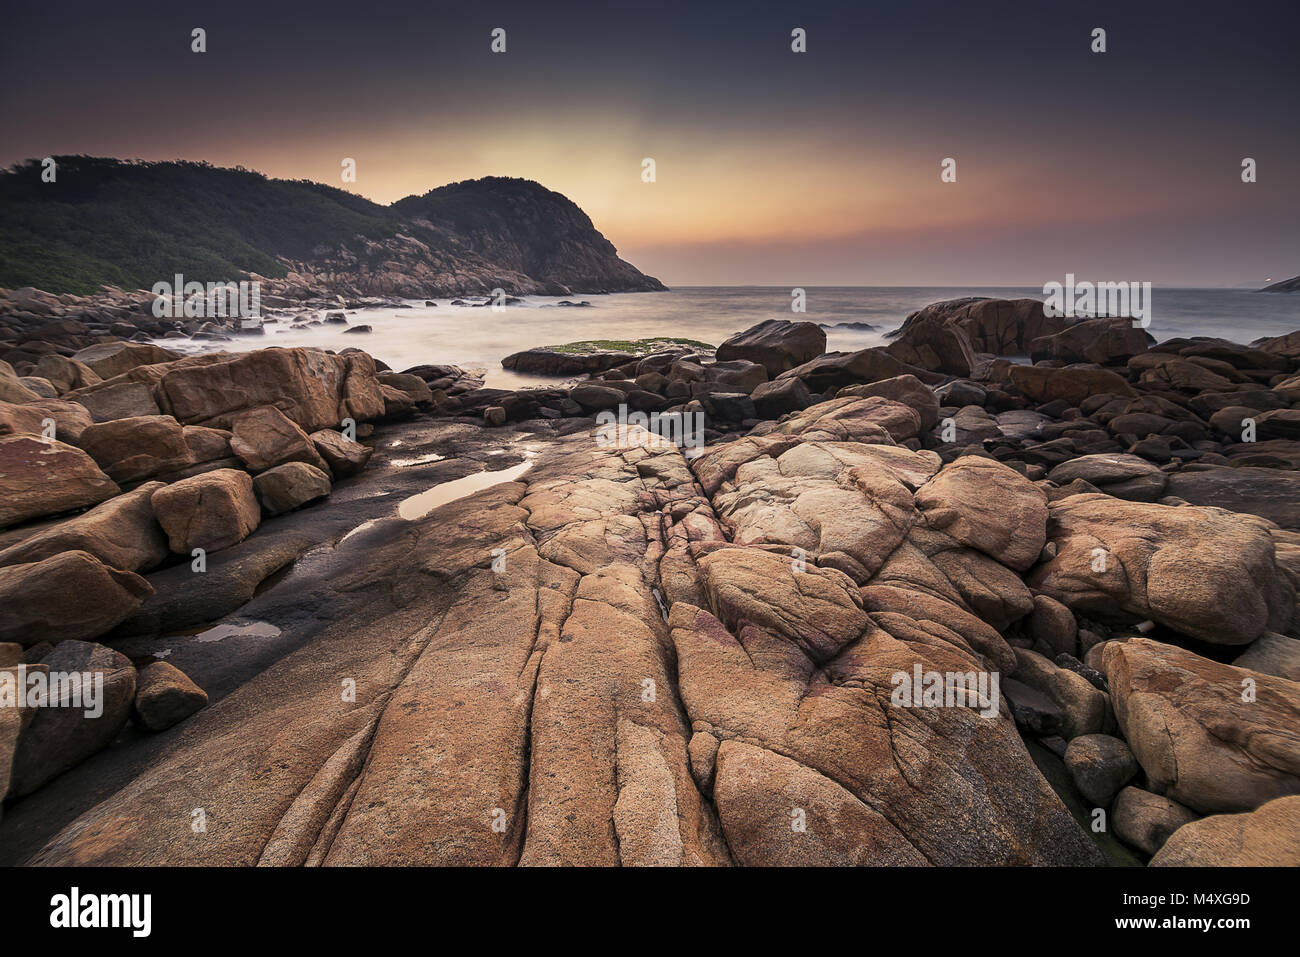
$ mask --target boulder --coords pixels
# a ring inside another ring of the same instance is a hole
[[[1048,508],[1045,494],[1021,474],[995,460],[973,456],[963,456],[945,468],[918,491],[915,500],[928,525],[1018,571],[1024,571],[1036,562],[1046,540]]]
[[[570,398],[588,412],[613,409],[625,402],[625,393],[617,389],[593,383],[580,383],[571,390]]]
[[[346,417],[359,422],[377,419],[385,415],[385,402],[372,357],[358,352],[336,355],[309,348],[269,348],[248,353],[219,355],[219,361],[191,365],[179,363],[166,369],[157,386],[158,402],[181,423],[226,427],[240,414],[263,406],[274,406],[307,432],[339,426]]]
[[[1126,786],[1119,791],[1110,815],[1114,833],[1124,842],[1150,855],[1157,853],[1175,831],[1199,817],[1195,812],[1167,798],[1133,786]]]
[[[1245,651],[1231,662],[1234,666],[1294,681],[1300,681],[1300,639],[1269,632],[1263,635],[1247,647]]]
[[[56,423],[54,438],[71,445],[79,445],[81,433],[94,421],[87,409],[80,403],[63,399],[43,399],[21,407],[33,412],[38,412],[41,416],[53,419]]]
[[[0,567],[0,606],[5,609],[0,621],[0,642],[14,642],[27,646],[43,641],[57,642],[98,637],[126,619],[154,590],[141,576],[105,565],[92,555],[83,551],[65,551],[39,561]]]
[[[264,471],[254,478],[254,488],[264,513],[269,516],[278,515],[330,494],[331,486],[328,474],[320,468],[303,462],[289,462]]]
[[[1213,815],[1184,825],[1169,838],[1151,860],[1150,866],[1186,866],[1300,867],[1300,796],[1276,798],[1250,813]]]
[[[1273,540],[1261,524],[1218,509],[1133,503],[1098,494],[1078,494],[1050,503],[1049,539],[1057,553],[1034,570],[1028,579],[1029,586],[1061,602],[1075,612],[1123,625],[1150,619],[1202,640],[1223,645],[1245,645],[1268,631],[1285,631],[1293,615],[1295,596],[1290,580],[1277,568]]]
[[[159,405],[155,399],[154,390],[150,383],[131,378],[128,373],[101,383],[65,393],[64,398],[82,404],[95,422],[105,422],[117,419],[162,414]]]
[[[813,394],[833,393],[844,386],[872,382],[911,373],[922,381],[930,383],[942,382],[943,376],[907,364],[891,355],[883,348],[875,347],[851,353],[837,352],[824,354],[781,374],[778,379],[799,378]]]
[[[1095,807],[1108,807],[1115,796],[1138,772],[1138,764],[1124,740],[1103,734],[1086,734],[1070,740],[1063,760],[1076,786],[1086,799]]]
[[[373,449],[349,439],[339,432],[327,429],[311,433],[310,437],[317,452],[324,460],[336,479],[352,476],[362,471],[373,453]]]
[[[22,376],[19,381],[25,386],[38,395],[43,398],[58,398],[59,392],[51,382],[44,378],[36,376]]]
[[[1067,327],[1068,320],[1047,314],[1042,301],[1029,298],[1009,299],[966,298],[935,303],[925,307],[922,312],[940,312],[965,331],[975,351],[1000,356],[1024,355],[1029,353],[1034,340],[1060,332]]]
[[[20,404],[42,398],[37,392],[23,384],[11,365],[7,362],[0,360],[0,401]]]
[[[42,662],[51,675],[67,676],[69,680],[60,686],[60,692],[55,698],[51,682],[51,701],[47,706],[38,708],[20,737],[14,758],[10,795],[21,796],[33,792],[50,780],[111,744],[125,724],[129,716],[136,683],[136,671],[128,658],[102,645],[78,640],[63,640],[45,655]]]
[[[903,362],[929,371],[962,377],[969,377],[976,364],[975,350],[965,330],[942,315],[923,310],[911,315],[897,332],[895,340],[886,349],[889,355]]]
[[[49,354],[41,357],[32,373],[51,382],[60,394],[76,389],[100,383],[102,379],[95,371],[82,363],[64,356],[55,354]]]
[[[1103,365],[1123,363],[1133,356],[1146,352],[1154,339],[1143,329],[1135,326],[1129,318],[1098,318],[1070,324],[1061,332],[1031,340],[1028,350],[1033,360],[1048,359],[1063,360],[1068,363],[1082,362]]]
[[[47,414],[43,411],[31,406],[0,401],[0,435],[42,435]]]
[[[1160,498],[1166,487],[1166,476],[1156,465],[1136,455],[1112,453],[1101,453],[1081,456],[1055,466],[1048,474],[1048,479],[1060,486],[1065,486],[1076,480],[1083,480],[1103,492],[1131,501],[1154,502]]]
[[[145,484],[130,492],[105,501],[85,513],[44,529],[0,552],[0,566],[35,563],[69,551],[85,552],[112,568],[135,572],[146,571],[160,564],[169,554],[167,541],[155,518],[150,499],[153,492],[162,487],[162,483],[154,482]]]
[[[208,702],[208,695],[179,669],[164,661],[158,661],[150,664],[138,672],[131,716],[136,725],[148,731],[159,732],[171,727],[203,708]]]
[[[919,413],[922,431],[930,431],[939,421],[939,402],[933,390],[910,373],[867,384],[846,386],[837,395],[862,397],[879,396],[908,406]]]
[[[1215,662],[1178,647],[1143,638],[1107,643],[1101,655],[1120,728],[1149,781],[1151,789],[1202,813],[1251,810],[1277,797],[1300,793],[1300,729],[1295,718],[1300,712],[1300,683]]]
[[[1231,511],[1257,515],[1288,529],[1300,530],[1300,473],[1272,468],[1212,466],[1184,470],[1169,476],[1165,493],[1198,506],[1213,506]]]
[[[318,452],[310,436],[293,421],[274,406],[264,406],[239,414],[232,422],[230,448],[234,455],[244,462],[249,470],[256,473],[290,461],[304,462],[324,470],[328,467]]]
[[[816,323],[771,319],[762,322],[724,341],[715,352],[719,362],[737,359],[748,360],[763,365],[770,379],[824,354],[826,345],[826,332]]]
[[[262,512],[253,491],[253,479],[245,472],[234,469],[219,469],[181,480],[154,492],[150,500],[159,522],[168,536],[171,551],[188,556],[195,547],[211,552],[232,546],[243,540],[259,526]]]
[[[91,425],[83,430],[79,439],[80,447],[90,455],[111,478],[120,483],[131,483],[185,467],[193,461],[183,428],[172,416],[153,415],[125,418]]]
[[[1131,396],[1136,394],[1125,378],[1114,372],[1100,368],[1069,366],[1062,368],[1039,366],[1012,365],[1009,372],[1012,384],[1029,399],[1040,404],[1061,400],[1075,406],[1092,396],[1106,395]]]
[[[119,486],[100,470],[91,457],[79,449],[55,440],[28,435],[0,436],[0,528],[30,519],[93,505],[117,494]]]
[[[378,373],[377,379],[383,384],[397,389],[406,393],[411,400],[418,405],[433,405],[433,394],[427,383],[422,379],[414,375],[385,371]]]
[[[790,378],[765,382],[759,385],[750,395],[757,415],[765,419],[776,419],[789,412],[802,410],[812,404],[812,397],[808,389],[800,379]]]
[[[181,354],[149,343],[117,341],[97,344],[78,351],[72,358],[90,368],[102,379],[107,380],[123,374],[138,366],[162,363],[181,358]]]

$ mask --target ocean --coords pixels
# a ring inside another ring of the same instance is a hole
[[[558,307],[559,297],[527,296],[523,303],[498,310],[450,305],[450,299],[438,299],[436,308],[412,299],[412,309],[367,309],[347,313],[350,325],[371,325],[370,334],[345,334],[341,325],[323,325],[291,331],[287,323],[265,326],[267,335],[240,337],[231,342],[160,340],[160,344],[186,352],[221,350],[245,351],[272,346],[315,346],[329,349],[362,348],[397,371],[428,362],[485,370],[489,387],[516,388],[547,381],[501,369],[500,359],[522,349],[592,339],[635,339],[647,337],[686,337],[717,345],[729,336],[768,318],[815,321],[826,326],[828,351],[850,351],[885,343],[884,334],[900,326],[909,313],[933,301],[969,296],[1045,299],[1041,288],[967,287],[806,287],[806,313],[792,313],[789,287],[680,287],[667,292],[572,296],[569,300],[591,302],[588,308]],[[1300,294],[1264,294],[1248,290],[1156,288],[1152,292],[1152,319],[1148,331],[1159,340],[1181,336],[1219,337],[1243,343],[1300,329]],[[842,324],[868,324],[873,329],[853,328]]]

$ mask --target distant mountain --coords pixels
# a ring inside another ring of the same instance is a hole
[[[0,288],[32,286],[52,292],[92,293],[103,284],[146,289],[181,272],[188,281],[231,281],[253,273],[268,279],[272,292],[299,297],[327,294],[423,297],[486,293],[498,286],[513,294],[567,294],[663,290],[663,285],[623,260],[583,211],[564,196],[529,180],[495,177],[459,182],[384,207],[342,190],[304,180],[276,180],[243,168],[229,169],[193,162],[130,162],[107,158],[56,156],[56,182],[42,182],[40,161],[33,160],[0,174]]]
[[[1300,292],[1300,275],[1290,279],[1278,282],[1265,287],[1258,291],[1265,292]]]

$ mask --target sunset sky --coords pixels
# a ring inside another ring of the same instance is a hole
[[[382,203],[458,180],[492,174],[532,178],[576,201],[627,260],[670,284],[1027,285],[1065,276],[1182,285],[1260,284],[1300,273],[1300,78],[1296,2],[948,3],[390,3],[375,1],[302,5],[215,3],[178,15],[175,3],[8,5],[0,38],[0,164],[66,152],[157,159],[195,159],[339,185]],[[206,28],[208,53],[190,53],[191,28]],[[341,158],[357,159],[357,183],[340,182]],[[792,28],[807,29],[808,53],[790,51]],[[1242,158],[1258,161],[1258,183],[1241,183]],[[494,26],[507,29],[507,53],[489,51]],[[1090,52],[1092,28],[1107,29],[1107,53]],[[944,157],[957,160],[957,183],[939,181]],[[657,182],[640,181],[644,156],[657,161]]]

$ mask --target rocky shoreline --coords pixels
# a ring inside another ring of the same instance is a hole
[[[951,300],[914,313],[887,347],[831,354],[816,323],[769,320],[706,352],[682,343],[649,354],[529,352],[530,361],[588,379],[547,389],[497,390],[452,365],[390,370],[361,350],[273,349],[182,357],[156,345],[137,308],[17,291],[0,304],[0,673],[102,673],[104,714],[52,707],[0,708],[0,864],[1300,864],[1300,332],[1246,345],[1202,338],[1155,343],[1127,320],[1050,320],[1036,300]],[[593,420],[605,413],[701,417],[701,448],[684,450],[641,430],[612,443]],[[927,675],[997,677],[997,695],[930,700]]]

